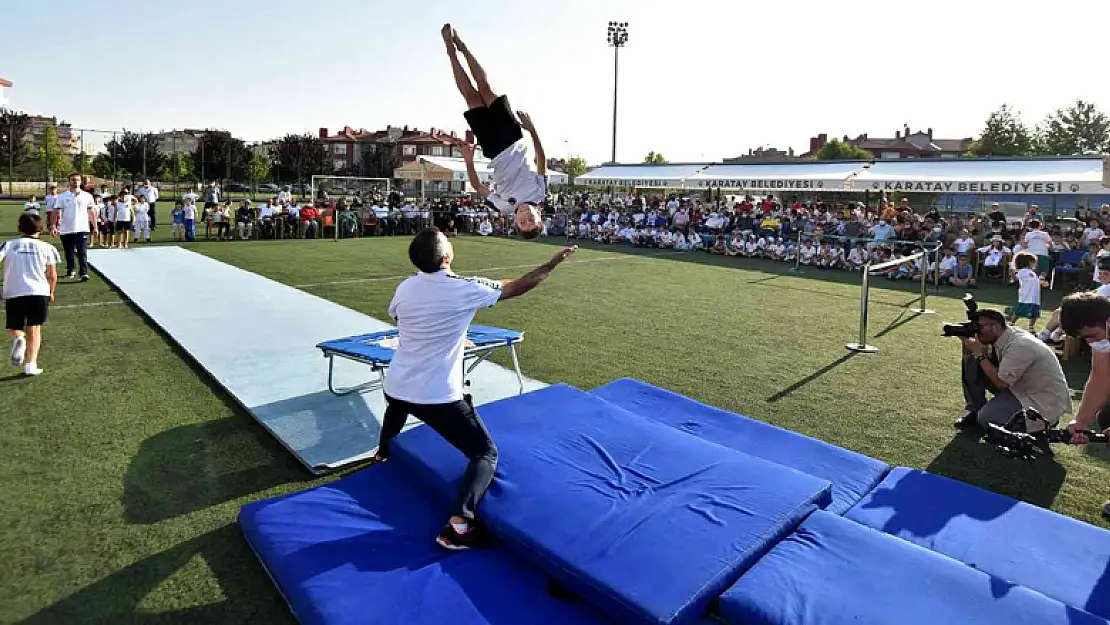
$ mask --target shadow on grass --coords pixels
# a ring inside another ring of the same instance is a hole
[[[792,394],[798,390],[828,373],[837,367],[845,363],[857,355],[857,352],[848,352],[833,362],[825,366],[795,383],[777,392],[766,399],[766,403],[774,403]]]
[[[260,575],[252,552],[235,524],[229,524],[136,562],[65,598],[22,621],[23,625],[55,625],[63,623],[134,623],[144,625],[163,623],[288,623],[292,625],[296,622],[265,575]],[[217,579],[224,600],[216,603],[157,613],[139,612],[139,605],[163,583],[198,556]]]
[[[283,484],[310,479],[295,459],[271,436],[213,379],[191,357],[132,302],[113,287],[123,300],[150,329],[161,337],[168,348],[185,363],[234,416],[219,420],[177,427],[144,440],[125,473],[123,499],[125,520],[137,524],[150,524],[192,512]]]
[[[1051,507],[1066,478],[1066,469],[1051,458],[1031,462],[1004,457],[994,452],[988,444],[980,442],[981,431],[959,432],[926,467],[926,471],[970,484],[1045,508]]]

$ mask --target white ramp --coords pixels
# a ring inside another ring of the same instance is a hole
[[[327,361],[315,346],[326,340],[390,329],[390,325],[361,313],[256,274],[178,247],[169,246],[121,250],[88,250],[90,264],[148,316],[313,473],[326,473],[366,459],[376,450],[385,403],[381,391],[337,397],[327,389]],[[470,376],[475,404],[497,400],[518,393],[516,373],[493,363],[483,361]],[[367,366],[336,358],[335,369],[337,386],[352,386],[375,377]],[[525,378],[525,392],[545,385]]]

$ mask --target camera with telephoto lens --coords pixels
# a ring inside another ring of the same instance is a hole
[[[968,321],[961,324],[944,324],[942,327],[942,336],[947,337],[954,337],[973,338],[978,334],[979,328],[978,318],[976,314],[978,307],[972,294],[966,293],[962,300],[967,310]]]
[[[1004,425],[989,424],[983,439],[1000,454],[1007,457],[1031,461],[1041,458],[1054,456],[1050,444],[1068,444],[1073,434],[1067,430],[1056,429],[1034,408],[1030,407],[1018,411]],[[1091,443],[1108,443],[1108,436],[1102,431],[1110,427],[1110,413],[1103,411],[1098,414],[1098,429],[1081,431]],[[1030,425],[1033,425],[1039,429],[1029,432]]]

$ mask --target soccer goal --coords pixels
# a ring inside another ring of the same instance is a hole
[[[334,215],[334,239],[338,240],[350,236],[358,236],[358,213],[360,208],[367,208],[374,205],[387,206],[392,188],[390,179],[385,178],[352,177],[346,176],[314,175],[310,181],[310,192],[312,200],[321,210],[342,199],[350,210],[338,215]]]
[[[391,180],[386,178],[349,177],[345,176],[313,175],[310,181],[310,191],[313,201],[320,200],[334,201],[343,198],[349,205],[357,199],[368,204],[375,200],[384,202],[388,200],[388,196],[391,191]]]

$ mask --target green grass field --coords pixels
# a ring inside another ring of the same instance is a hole
[[[6,496],[0,555],[0,621],[34,623],[293,623],[293,619],[239,533],[234,516],[247,501],[294,491],[333,479],[310,480],[308,473],[142,315],[95,275],[89,283],[62,282],[45,333],[41,377],[25,380],[13,367],[1,376],[0,484]],[[882,349],[877,355],[850,355],[843,347],[858,336],[859,274],[811,272],[794,277],[780,264],[709,257],[703,254],[663,255],[600,247],[581,250],[535,293],[479,313],[478,322],[527,331],[520,358],[527,376],[588,389],[620,377],[633,377],[899,465],[926,469],[1017,497],[1104,526],[1098,513],[1110,475],[1110,456],[1105,449],[1061,448],[1057,461],[1034,464],[1002,459],[951,427],[962,406],[958,369],[959,343],[939,336],[940,323],[964,319],[958,291],[948,288],[929,303],[939,314],[917,318],[906,309],[917,300],[914,286],[877,281],[871,293],[870,340]],[[344,241],[198,242],[188,247],[382,319],[396,283],[412,271],[405,252],[408,240],[400,237]],[[463,237],[456,241],[456,271],[512,278],[555,253],[555,245]],[[985,304],[1008,306],[1016,295],[1011,287],[980,288],[976,296]],[[0,204],[0,228],[8,237],[21,204]],[[1081,358],[1065,364],[1074,389],[1082,388],[1087,364]],[[228,308],[225,332],[235,332],[236,310]],[[1046,309],[1059,297],[1047,294]]]

